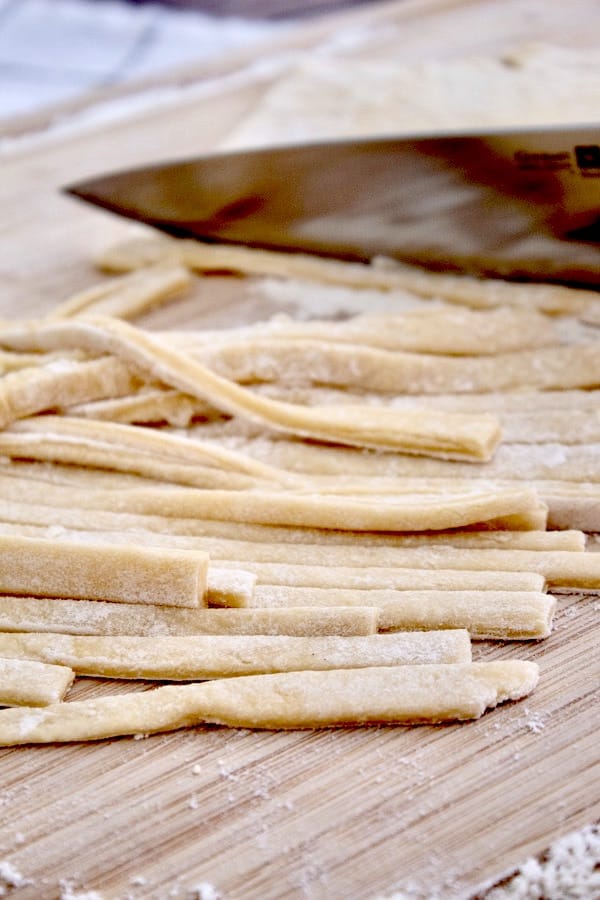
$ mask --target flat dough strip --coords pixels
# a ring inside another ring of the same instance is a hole
[[[260,606],[255,589],[255,583],[296,587],[311,587],[333,588],[343,584],[345,589],[369,590],[379,588],[392,588],[396,590],[464,590],[541,591],[544,587],[544,577],[539,573],[503,571],[479,571],[444,569],[394,568],[390,566],[356,566],[323,564],[319,565],[256,561],[265,545],[261,545],[254,554],[251,544],[246,549],[243,571],[239,569],[239,563],[224,559],[209,565],[207,580],[207,597],[210,605],[244,608]],[[187,550],[211,547],[204,538],[135,532],[136,545],[170,547]],[[91,532],[62,530],[60,539],[90,543],[130,543],[133,534],[126,532]],[[0,534],[18,534],[25,536],[58,538],[42,526],[10,525],[0,522]],[[313,557],[313,545],[303,545],[304,558]],[[274,555],[285,558],[285,545],[277,545]],[[319,546],[317,552],[320,559],[327,555]],[[226,552],[227,546],[217,546],[217,552]]]
[[[206,588],[208,561],[208,553],[157,548],[145,549],[132,545],[113,545],[96,543],[88,546],[82,544],[23,537],[0,535],[0,593],[55,597],[108,600],[113,602],[148,603],[171,606],[195,607],[206,604]]]
[[[128,425],[106,422],[91,422],[74,417],[44,415],[14,424],[8,431],[9,435],[38,435],[43,438],[56,437],[81,441],[83,446],[93,448],[95,444],[114,446],[115,450],[123,449],[190,466],[212,466],[222,470],[250,475],[257,479],[282,484],[294,483],[294,478],[283,471],[259,462],[248,455],[194,439]]]
[[[0,634],[0,656],[70,665],[77,674],[113,678],[173,680],[199,680],[253,674],[269,674],[278,672],[425,664],[471,662],[470,638],[465,630],[456,630],[345,637],[339,636],[300,637],[259,635],[245,636],[216,635],[175,637],[171,636],[77,636],[50,633],[40,634],[18,633]]]
[[[286,609],[189,609],[130,604],[116,604],[99,601],[14,597],[0,596],[0,631],[15,632],[54,632],[85,635],[138,635],[142,636],[212,634],[223,635],[289,635],[294,636],[339,635],[346,636],[375,634],[378,629],[379,610],[373,607],[294,607]]]
[[[58,527],[63,535],[69,529],[96,534],[124,531],[132,528],[139,532],[148,532],[150,540],[154,532],[165,535],[202,537],[265,544],[303,544],[309,554],[314,546],[330,545],[389,546],[407,547],[418,546],[495,547],[501,549],[561,550],[581,551],[585,548],[586,536],[581,530],[554,531],[460,531],[388,534],[257,525],[155,515],[141,515],[97,509],[92,522],[88,514],[69,505],[69,487],[57,488],[51,483],[44,483],[44,500],[48,500],[48,505],[30,503],[26,497],[31,494],[31,484],[16,477],[8,482],[0,476],[0,488],[5,502],[0,513],[0,521],[33,526]]]
[[[453,355],[486,355],[560,344],[560,337],[555,325],[545,316],[533,310],[507,309],[476,311],[449,306],[415,310],[394,314],[359,315],[343,321],[327,320],[298,321],[284,316],[246,326],[209,331],[162,332],[162,339],[189,352],[200,351],[216,343],[262,341],[271,339],[292,341],[297,340],[314,340],[355,344],[393,351],[404,351]]]
[[[66,407],[65,412],[70,415],[125,424],[156,424],[164,422],[177,427],[185,427],[195,418],[213,418],[221,414],[206,402],[174,390],[147,389],[131,396],[79,404]]]
[[[540,573],[503,571],[479,571],[444,569],[394,568],[390,566],[373,566],[297,565],[281,563],[247,561],[243,563],[257,576],[257,584],[248,601],[248,606],[257,607],[271,605],[265,601],[264,586],[287,586],[292,589],[299,588],[308,595],[314,588],[337,589],[342,585],[344,591],[352,590],[357,593],[385,588],[397,591],[433,590],[446,591],[541,591],[544,587],[544,578]],[[238,565],[220,559],[219,565]]]
[[[304,474],[344,476],[360,475],[372,477],[385,476],[397,478],[446,479],[448,484],[456,479],[480,479],[508,481],[560,480],[576,482],[600,482],[600,444],[565,446],[559,444],[535,445],[519,444],[501,445],[496,452],[495,458],[484,466],[473,466],[441,459],[416,459],[406,455],[361,453],[349,448],[316,447],[284,438],[271,440],[266,436],[256,440],[242,440],[235,442],[238,448],[271,465]]]
[[[521,699],[535,689],[539,674],[537,664],[519,660],[467,664],[389,667],[253,676],[200,684],[163,686],[151,691],[59,704],[44,710],[5,710],[0,712],[0,745],[93,740],[121,735],[158,732],[208,723],[238,727],[271,729],[323,727],[373,723],[430,723],[478,718],[489,708],[507,700]]]
[[[592,589],[600,587],[600,554],[565,551],[544,551],[459,548],[449,547],[367,547],[330,545],[323,547],[320,555],[317,547],[310,551],[314,565],[389,566],[402,568],[447,569],[528,572],[542,574],[552,589],[557,587]],[[74,559],[102,560],[115,578],[114,562],[121,553],[128,561],[151,560],[153,572],[168,572],[173,579],[173,568],[185,562],[187,571],[207,570],[207,553],[171,549],[161,551],[155,547],[145,550],[136,547],[75,543],[0,536],[0,561],[7,546],[15,548],[19,571],[23,570],[23,583],[33,578],[28,548],[36,544],[36,558],[43,559],[44,585],[47,586],[53,556],[71,554]],[[259,553],[265,561],[280,561],[302,565],[306,560],[306,547],[286,543],[279,548],[266,544],[250,544],[229,541],[225,544],[207,541],[212,560],[231,558],[234,548],[236,563],[255,560]],[[152,592],[139,588],[140,601],[168,605],[194,606],[199,604],[179,602],[183,597],[170,579],[161,590]],[[58,596],[76,597],[78,592],[68,591],[66,571],[60,580],[57,574]],[[0,568],[4,593],[17,593],[8,583],[10,575],[5,568]],[[134,585],[122,599],[126,602],[135,602],[132,594]],[[96,599],[104,599],[101,586],[96,585]],[[20,592],[24,594],[40,593],[24,586]],[[94,598],[80,591],[82,600]],[[52,592],[48,589],[46,596],[52,596]]]
[[[224,379],[242,383],[265,382],[302,386],[316,384],[375,392],[416,394],[469,393],[526,389],[551,390],[581,388],[596,388],[600,386],[600,343],[584,343],[478,357],[455,357],[390,351],[349,344],[337,344],[314,340],[283,341],[255,339],[251,342],[233,342],[207,347],[193,357]],[[394,409],[410,411],[412,407],[400,407]],[[372,413],[378,408],[368,406]]]
[[[600,391],[509,392],[505,394],[466,395],[458,394],[437,396],[423,395],[416,396],[376,394],[361,395],[334,389],[281,389],[269,384],[276,389],[271,394],[277,399],[286,399],[294,402],[351,404],[355,402],[366,402],[387,408],[404,408],[412,406],[444,409],[448,411],[474,413],[484,410],[497,416],[502,427],[503,443],[549,443],[570,444],[600,442]],[[223,423],[223,431],[229,434],[235,427],[235,422]],[[211,423],[211,432],[218,429],[218,423]],[[240,433],[245,434],[244,425],[240,423]],[[110,401],[119,405],[121,400]],[[177,407],[173,398],[173,411]],[[485,396],[485,403],[480,402]]]
[[[406,630],[467,628],[473,638],[486,638],[508,640],[541,639],[550,635],[557,600],[553,596],[541,592],[444,590],[404,591],[377,589],[364,590],[311,588],[263,585],[257,587],[254,602],[261,607],[330,606],[373,605],[380,609],[379,628],[387,631],[397,629]]]
[[[100,268],[113,272],[124,272],[158,263],[183,264],[196,271],[229,271],[244,274],[289,278],[386,291],[409,291],[422,297],[443,299],[453,303],[481,309],[505,305],[522,307],[552,314],[579,314],[597,304],[597,296],[593,291],[577,290],[550,284],[517,284],[495,279],[479,279],[466,276],[434,273],[410,266],[384,261],[376,261],[370,265],[329,260],[302,253],[281,253],[232,245],[216,245],[187,240],[173,240],[161,238],[131,240],[107,249],[96,261]]]
[[[512,490],[493,490],[442,497],[405,498],[400,495],[391,502],[372,502],[362,498],[285,494],[267,491],[174,490],[169,487],[115,492],[111,498],[104,492],[71,490],[70,497],[80,508],[92,508],[96,505],[133,512],[229,520],[233,521],[359,531],[410,531],[441,530],[503,519],[508,523],[532,515],[536,520],[539,512],[545,524],[545,517],[535,492],[527,488]],[[539,524],[535,521],[528,527],[539,528]]]
[[[252,476],[197,464],[187,465],[166,459],[155,458],[148,454],[118,447],[110,442],[52,434],[23,433],[16,428],[22,424],[27,428],[29,423],[24,421],[0,433],[0,456],[5,455],[12,458],[21,458],[87,467],[95,467],[112,472],[126,473],[169,484],[197,488],[246,490],[255,486],[257,480]]]
[[[220,409],[280,430],[316,439],[361,446],[395,449],[418,453],[424,452],[480,460],[489,459],[499,440],[500,434],[496,419],[486,415],[453,419],[451,413],[440,418],[413,409],[391,421],[389,414],[363,406],[348,411],[337,407],[307,408],[259,397],[236,384],[215,374],[186,355],[170,349],[144,332],[116,319],[98,317],[79,321],[32,324],[21,327],[5,328],[0,333],[0,343],[12,349],[67,349],[73,346],[86,348],[90,351],[111,353],[148,373],[151,379],[161,381],[184,392],[208,401]]]
[[[0,379],[0,428],[4,428],[16,420],[64,405],[69,405],[108,397],[112,398],[130,394],[142,383],[124,363],[112,357],[103,357],[95,360],[83,361],[65,359],[15,371]]]
[[[534,412],[568,410],[596,410],[600,403],[600,390],[586,390],[582,389],[541,391],[535,390],[508,391],[503,393],[496,391],[476,393],[446,393],[434,395],[420,394],[389,395],[384,393],[369,392],[353,393],[347,390],[314,386],[310,387],[290,386],[275,384],[255,385],[253,390],[261,394],[288,402],[310,405],[345,403],[350,404],[360,402],[396,407],[415,406],[440,408],[456,412],[492,412],[497,415],[503,413]]]
[[[66,360],[73,361],[81,361],[86,359],[87,355],[82,352],[72,350],[70,351],[61,351],[45,353],[26,353],[6,351],[0,351],[0,375],[4,375],[21,370],[21,369],[47,365],[56,362],[62,362]]]
[[[55,307],[47,317],[49,319],[69,318],[84,313],[102,314],[124,318],[133,318],[186,292],[191,285],[192,280],[187,269],[181,266],[165,266],[159,265],[146,268],[92,287],[77,294]]]
[[[408,568],[481,570],[522,572],[533,571],[556,580],[552,586],[589,587],[600,586],[600,555],[578,552],[574,550],[555,550],[500,549],[496,547],[455,546],[442,544],[411,546],[401,545],[337,544],[328,542],[311,544],[309,548],[304,544],[291,541],[287,543],[271,543],[267,541],[248,541],[205,535],[202,542],[213,560],[235,560],[240,563],[260,561],[304,565],[309,554],[311,564],[329,566],[383,566]],[[105,494],[89,492],[84,495],[82,507],[94,509],[106,502]],[[175,528],[181,527],[181,520],[173,519]],[[71,493],[66,501],[76,503],[75,497]],[[56,507],[59,517],[63,516],[62,508]],[[338,537],[333,533],[330,538],[335,541]],[[94,515],[95,519],[103,514],[99,512]]]
[[[74,679],[74,672],[68,667],[29,660],[0,657],[0,706],[22,706],[31,707],[46,706],[60,702],[66,694]]]

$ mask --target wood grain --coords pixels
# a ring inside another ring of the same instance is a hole
[[[600,816],[600,804],[593,786],[598,770],[597,705],[594,700],[600,673],[596,639],[598,596],[561,598],[555,633],[544,643],[518,646],[518,656],[541,663],[541,685],[527,702],[498,708],[474,724],[433,727],[360,729],[258,734],[239,729],[202,728],[144,739],[121,739],[88,745],[17,748],[0,752],[0,860],[8,860],[31,882],[14,894],[21,900],[52,900],[60,895],[60,881],[76,890],[101,892],[103,899],[192,897],[194,885],[209,881],[225,900],[368,899],[403,890],[418,898],[466,898],[482,883],[545,848],[555,838]],[[100,129],[78,131],[40,143],[15,144],[4,156],[0,186],[3,215],[0,225],[0,316],[11,318],[43,313],[69,293],[90,284],[96,277],[88,261],[93,248],[129,231],[129,226],[59,195],[59,185],[96,172],[211,149],[261,96],[266,82],[252,79]],[[380,22],[398,24],[407,58],[425,53],[447,55],[478,47],[484,52],[528,36],[590,46],[594,33],[589,16],[599,20],[595,3],[414,2],[382,6]],[[272,312],[267,301],[249,297],[241,280],[206,278],[186,301],[152,315],[157,327],[204,324],[209,327],[258,319]],[[515,645],[477,644],[477,658],[517,656]],[[107,691],[106,682],[79,680],[71,696],[93,696]],[[399,37],[384,30],[380,37],[383,54],[397,52]],[[133,689],[129,683],[109,686],[112,692]]]

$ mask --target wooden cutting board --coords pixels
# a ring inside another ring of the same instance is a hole
[[[265,734],[214,728],[86,745],[35,747],[0,751],[0,855],[32,882],[14,893],[21,900],[67,896],[69,891],[98,891],[106,899],[211,897],[207,882],[226,900],[312,898],[369,900],[403,890],[408,897],[455,898],[470,896],[477,886],[546,847],[553,839],[598,818],[598,744],[594,695],[598,683],[597,596],[561,599],[555,633],[541,645],[476,645],[477,659],[519,656],[541,663],[541,685],[528,702],[497,709],[475,724],[416,728],[396,727]],[[178,94],[159,107],[101,125],[85,123],[77,111],[66,112],[68,128],[61,134],[42,117],[5,148],[1,174],[0,271],[2,286],[0,317],[42,314],[60,299],[97,278],[88,261],[94,248],[130,228],[58,194],[58,186],[98,171],[209,150],[236,124],[276,75],[255,73],[219,79],[197,96]],[[333,36],[347,23],[376,25],[371,41],[354,49],[361,56],[426,54],[495,50],[518,40],[553,37],[572,46],[587,45],[600,24],[597,4],[590,2],[407,2],[374,7],[371,21],[363,11],[302,27],[301,46]],[[221,325],[255,319],[271,312],[266,302],[250,298],[240,280],[207,278],[187,301],[155,314],[152,323]],[[101,681],[86,680],[77,684],[73,696],[93,696],[106,690]]]

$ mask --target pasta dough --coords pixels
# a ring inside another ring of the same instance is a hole
[[[194,607],[206,604],[206,590],[208,554],[198,551],[164,550],[156,547],[149,550],[130,545],[95,544],[89,547],[82,544],[14,536],[0,535],[0,593],[103,600],[134,603],[152,603],[170,606]]]
[[[548,594],[537,592],[491,590],[487,591],[470,591],[463,589],[437,591],[431,590],[400,591],[389,589],[354,590],[346,588],[309,588],[265,585],[257,587],[253,601],[258,607],[292,607],[296,605],[334,606],[338,604],[346,606],[370,604],[380,609],[379,629],[385,631],[397,629],[407,630],[453,628],[467,628],[473,638],[514,639],[541,639],[550,635],[556,604],[555,598]]]
[[[0,656],[70,665],[77,674],[131,679],[196,680],[278,672],[423,664],[469,662],[471,658],[470,641],[466,630],[454,631],[425,631],[416,633],[343,637],[338,635],[321,637],[269,636],[225,636],[221,635],[176,637],[168,636],[75,636],[60,634],[0,634]]]
[[[478,416],[460,420],[445,417],[439,425],[435,416],[412,410],[392,418],[366,406],[348,411],[338,407],[308,408],[260,397],[211,371],[185,354],[170,349],[147,333],[116,319],[99,317],[76,321],[55,322],[38,325],[30,323],[24,327],[3,328],[0,332],[0,344],[12,349],[68,349],[73,346],[97,353],[112,353],[145,373],[152,380],[159,380],[184,392],[208,401],[223,411],[259,422],[270,427],[306,437],[360,446],[393,449],[451,457],[455,455],[480,461],[490,458],[500,438],[499,427],[494,417]]]
[[[66,666],[16,658],[4,658],[0,656],[0,706],[45,706],[57,703],[63,699],[74,679],[74,672]]]
[[[379,610],[373,607],[337,607],[333,608],[297,607],[286,609],[189,609],[137,604],[117,604],[94,601],[0,596],[0,632],[52,632],[87,635],[138,635],[142,636],[207,634],[274,635],[308,636],[315,635],[369,635],[377,632]]]
[[[478,718],[489,708],[505,701],[519,699],[531,693],[538,681],[538,666],[531,662],[512,660],[469,664],[386,667],[249,676],[200,684],[165,686],[149,691],[55,705],[45,710],[0,710],[0,745],[92,740],[121,735],[158,732],[207,723],[249,728],[305,728],[386,723],[434,723]]]

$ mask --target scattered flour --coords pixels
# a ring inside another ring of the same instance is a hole
[[[0,860],[0,898],[7,895],[8,889],[13,888],[20,888],[26,885],[30,885],[34,882],[24,877],[8,860]]]
[[[72,882],[65,880],[60,880],[59,885],[60,889],[59,900],[103,900],[102,895],[95,891],[78,892],[80,891],[74,891]]]
[[[220,900],[221,895],[214,885],[209,882],[200,882],[191,888],[191,895],[190,900]]]
[[[477,896],[484,900],[577,900],[591,900],[600,896],[600,825],[594,824],[559,839],[541,857],[527,859],[519,868],[500,884]]]

